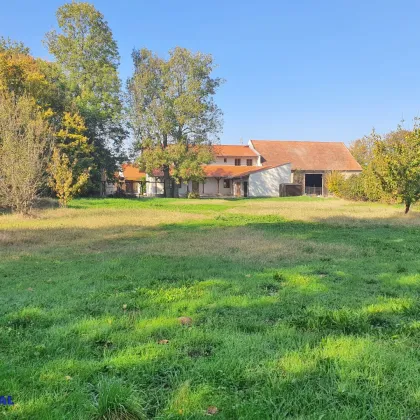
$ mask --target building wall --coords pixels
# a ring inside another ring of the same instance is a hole
[[[154,196],[164,194],[164,183],[158,178],[147,175],[146,180],[146,195],[149,196]]]
[[[219,195],[218,193],[217,182],[217,178],[206,178],[204,185],[204,194],[203,191],[203,182],[199,182],[199,194],[202,196],[218,196],[216,195],[225,196],[232,196],[232,191],[231,186],[228,188],[223,188],[224,180],[220,178],[219,185]],[[181,186],[178,191],[180,197],[186,197],[188,193],[187,192],[187,183],[183,182]],[[191,180],[188,184],[188,191],[192,193],[192,183]],[[230,179],[230,185],[233,183]]]
[[[332,171],[328,170],[324,171],[320,170],[304,170],[306,171],[301,170],[297,171],[295,169],[292,173],[291,182],[301,183],[303,187],[303,191],[305,191],[305,174],[322,174],[323,192],[324,197],[329,195],[329,193],[326,184],[326,176]],[[343,174],[346,179],[353,175],[358,175],[363,171],[337,171]]]
[[[281,166],[260,171],[249,175],[248,188],[248,197],[278,197],[280,184],[285,183],[291,183],[291,164],[286,164]]]
[[[221,165],[235,165],[235,161],[235,157],[227,157],[217,156],[215,162],[213,162],[214,164]],[[258,162],[258,160],[257,156],[253,156],[255,157],[236,157],[236,158],[241,159],[241,166],[246,166],[247,164],[247,159],[252,159],[252,166],[257,166]],[[224,159],[226,159],[226,162],[224,162]]]
[[[107,196],[114,195],[117,191],[117,185],[118,184],[114,183],[107,182],[105,186],[105,195]]]

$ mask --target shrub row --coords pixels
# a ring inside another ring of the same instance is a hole
[[[383,191],[379,180],[371,168],[367,167],[361,174],[353,175],[347,178],[340,172],[334,171],[327,175],[326,184],[329,192],[335,196],[350,200],[361,201],[384,202],[390,203],[393,202],[391,195]]]

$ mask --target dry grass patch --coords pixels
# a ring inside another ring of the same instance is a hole
[[[199,220],[207,217],[199,214],[184,213],[177,211],[163,211],[147,209],[90,209],[81,211],[74,209],[57,209],[38,212],[33,218],[27,218],[17,215],[6,215],[0,217],[0,246],[26,248],[30,245],[36,247],[67,245],[77,240],[79,245],[86,245],[97,242],[104,242],[112,240],[141,237],[150,235],[150,229],[166,223],[180,223],[191,220]]]
[[[275,200],[253,200],[243,201],[240,206],[236,206],[228,211],[228,213],[237,214],[247,214],[251,213],[256,216],[273,215],[281,216],[289,220],[294,220],[316,222],[322,222],[341,225],[346,224],[362,225],[363,224],[379,224],[388,223],[392,225],[403,226],[420,226],[420,212],[415,210],[411,211],[408,215],[405,215],[402,207],[378,204],[356,202],[352,202],[339,199],[310,199],[293,201],[288,199],[283,200],[277,199]]]

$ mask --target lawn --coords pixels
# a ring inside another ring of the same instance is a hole
[[[332,199],[289,198],[285,199],[213,200],[143,199],[76,199],[68,209],[42,209],[30,219],[8,214],[0,217],[0,395],[13,396],[14,406],[0,406],[0,419],[196,419],[213,417],[223,419],[411,419],[420,418],[420,211],[404,216],[402,207],[353,203]]]

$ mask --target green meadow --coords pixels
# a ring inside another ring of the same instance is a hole
[[[0,215],[0,395],[12,396],[14,406],[0,406],[0,418],[15,419],[207,419],[415,419],[420,417],[420,213],[415,209],[405,217],[402,207],[350,202],[334,199],[291,198],[287,199],[199,200],[167,199],[77,199],[66,209],[42,208],[29,218],[6,214]]]

